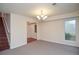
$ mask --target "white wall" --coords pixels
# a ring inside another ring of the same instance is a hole
[[[56,43],[60,43],[60,44],[66,44],[66,45],[79,46],[79,26],[78,26],[79,25],[79,22],[77,22],[77,38],[76,38],[76,41],[67,41],[67,40],[65,40],[64,21],[66,18],[68,18],[68,17],[75,17],[75,16],[79,16],[79,14],[78,13],[69,13],[69,14],[65,14],[61,16],[62,15],[54,16],[54,17],[49,18],[49,20],[52,20],[49,22],[47,21],[47,22],[43,22],[38,24],[39,25],[39,28],[38,28],[38,36],[37,36],[39,40],[45,40],[45,41],[49,41],[49,42],[56,42]],[[71,15],[70,15],[71,14]],[[58,18],[57,17],[58,17]],[[64,17],[64,18],[63,18]],[[52,21],[53,20],[53,21]]]
[[[66,18],[79,16],[79,11],[75,11],[75,12],[68,13],[59,15],[49,17],[46,21],[48,21],[60,19]]]
[[[60,21],[55,21],[43,23],[40,25],[42,25],[41,28],[41,39],[48,41],[53,42],[64,44],[71,45],[75,46],[75,42],[73,41],[69,41],[65,40],[65,36],[64,25],[64,20],[58,20]]]
[[[18,14],[11,13],[10,17],[11,15],[10,20],[11,24],[10,29],[11,27],[11,32],[10,45],[11,50],[12,49],[23,45],[27,44],[27,24],[26,19],[27,21],[26,17]]]
[[[41,32],[42,28],[41,29],[42,25],[41,23],[37,23],[37,40],[41,40],[42,39],[41,36],[42,32],[41,34],[42,30]]]
[[[76,46],[78,46],[79,48],[79,16],[77,19],[77,24],[76,33],[76,37],[77,41],[76,42]]]

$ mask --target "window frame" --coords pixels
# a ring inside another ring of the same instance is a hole
[[[69,17],[71,18],[66,18],[64,21],[64,35],[65,41],[76,41],[76,32],[77,22],[76,17]],[[66,33],[65,28],[65,22],[68,21],[72,21],[70,20],[75,20],[75,40],[66,40],[65,35],[65,31]]]

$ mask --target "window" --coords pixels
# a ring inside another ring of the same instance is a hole
[[[65,40],[70,40],[75,41],[76,37],[76,29],[75,31],[76,27],[76,20],[69,20],[65,21]]]

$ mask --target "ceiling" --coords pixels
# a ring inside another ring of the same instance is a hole
[[[41,10],[43,10],[45,15],[51,16],[60,15],[58,14],[63,14],[71,12],[78,11],[79,9],[79,4],[77,3],[56,3],[56,5],[52,5],[52,3],[0,3],[0,11],[9,12],[16,13],[24,15],[31,17],[37,17],[35,16],[40,15]]]

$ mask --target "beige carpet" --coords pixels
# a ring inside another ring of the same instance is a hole
[[[27,45],[21,46],[21,47],[10,50],[5,50],[7,51],[0,52],[0,55],[75,55],[79,54],[79,48],[71,46],[69,46],[61,44],[48,42],[46,41],[39,40],[37,41],[32,42]]]

